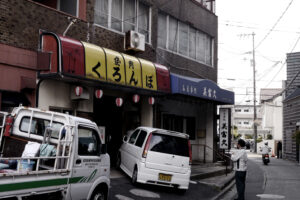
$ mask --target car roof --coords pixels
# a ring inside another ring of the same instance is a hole
[[[140,127],[138,127],[138,129],[142,129],[148,132],[156,132],[162,134],[174,136],[180,137],[188,139],[189,137],[189,135],[184,133],[183,133],[169,130],[157,128],[142,126]]]

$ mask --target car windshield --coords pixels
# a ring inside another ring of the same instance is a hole
[[[153,133],[151,138],[149,150],[151,151],[169,154],[182,156],[189,157],[189,153],[188,140],[184,138],[173,136],[156,133]]]

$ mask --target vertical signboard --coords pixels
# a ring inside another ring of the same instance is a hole
[[[85,51],[85,70],[86,78],[97,79],[102,80],[106,80],[106,63],[105,54],[102,48],[98,46],[84,42],[81,43],[83,44]]]
[[[220,118],[219,121],[219,145],[220,149],[230,149],[231,147],[231,136],[230,138],[231,130],[231,117],[230,108],[220,108],[219,111]]]

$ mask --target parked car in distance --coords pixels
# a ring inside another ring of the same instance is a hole
[[[184,191],[188,190],[191,171],[191,149],[188,134],[166,130],[148,127],[138,127],[129,135],[123,137],[123,143],[118,152],[117,166],[121,168],[127,175],[131,177],[133,184],[140,183],[159,185],[163,186],[174,187]]]

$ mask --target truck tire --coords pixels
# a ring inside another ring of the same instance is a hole
[[[93,193],[93,195],[92,195],[90,200],[107,200],[107,198],[106,191],[104,189],[100,188],[96,189]]]

